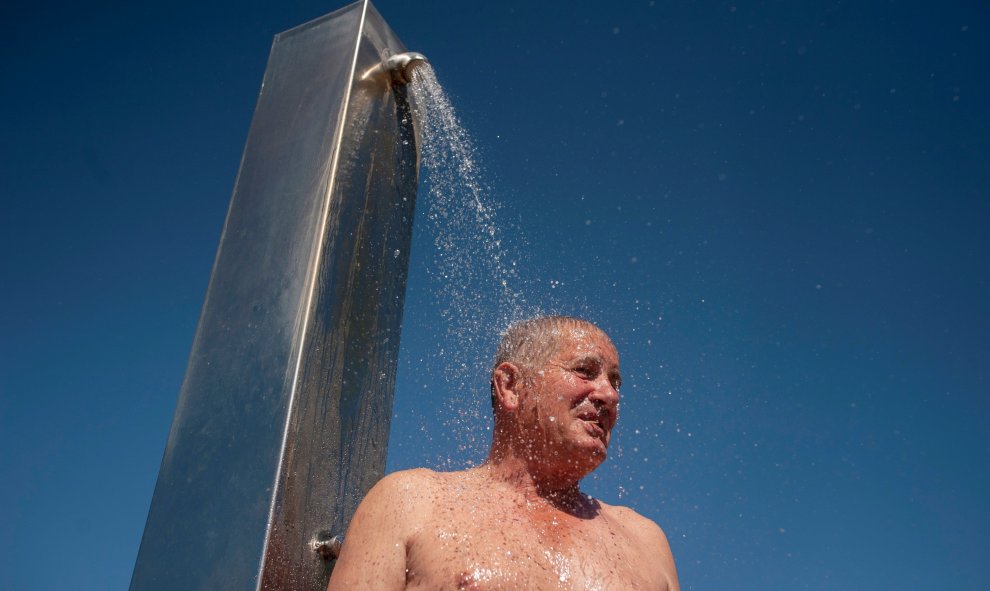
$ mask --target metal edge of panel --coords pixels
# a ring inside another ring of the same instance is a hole
[[[358,22],[357,33],[354,42],[350,69],[344,93],[344,100],[338,115],[334,139],[332,143],[329,176],[325,190],[321,209],[319,229],[320,242],[312,259],[306,281],[306,301],[298,335],[299,340],[294,352],[296,356],[294,363],[292,382],[281,442],[266,526],[265,536],[256,576],[256,591],[260,591],[264,581],[264,571],[272,533],[273,519],[282,484],[280,478],[285,460],[286,445],[293,416],[293,404],[299,385],[299,380],[308,332],[309,319],[316,290],[317,276],[323,254],[322,241],[326,231],[340,156],[340,148],[344,133],[344,123],[348,110],[356,72],[358,54],[363,37],[363,33],[369,0],[360,0],[334,12],[279,34],[276,38],[276,42],[282,38],[295,35],[347,11],[356,9],[360,5],[361,15]]]
[[[289,589],[322,589],[333,565],[330,553],[320,551],[336,534],[342,534],[363,495],[384,473],[406,283],[419,162],[418,144],[404,87],[359,83],[357,73],[406,48],[370,4],[357,48],[355,76],[343,118],[333,185],[327,185],[329,213],[320,237],[322,253],[315,270],[313,295],[294,397],[282,450],[283,458],[269,523],[268,540],[258,584],[262,591]]]

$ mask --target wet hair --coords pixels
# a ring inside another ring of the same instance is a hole
[[[495,407],[494,370],[504,362],[509,362],[526,369],[533,369],[542,365],[559,349],[561,335],[568,329],[589,329],[604,333],[599,327],[589,321],[576,317],[560,315],[533,317],[511,324],[503,334],[497,351],[492,369],[493,375],[491,389],[493,409]]]

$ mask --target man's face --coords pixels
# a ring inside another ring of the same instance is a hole
[[[586,473],[594,469],[605,459],[612,429],[616,422],[619,398],[618,390],[621,382],[618,354],[610,339],[595,327],[564,328],[557,351],[534,372],[525,411],[533,421],[535,429],[542,435],[537,443],[546,461],[562,462],[564,468],[573,468]]]

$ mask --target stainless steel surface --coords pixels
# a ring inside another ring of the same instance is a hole
[[[362,1],[275,37],[192,350],[130,587],[132,591],[220,589],[324,589],[331,566],[313,551],[312,541],[320,530],[343,532],[361,496],[383,474],[418,171],[415,131],[403,88],[355,84],[360,73],[406,50],[370,4]]]

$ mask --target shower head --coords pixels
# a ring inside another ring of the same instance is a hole
[[[405,85],[411,82],[413,69],[418,66],[429,62],[424,55],[416,52],[407,52],[393,55],[368,70],[361,76],[361,80],[373,80],[387,78],[395,85]]]

